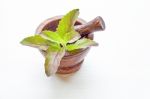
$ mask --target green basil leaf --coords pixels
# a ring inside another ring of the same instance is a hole
[[[48,76],[52,75],[56,73],[58,68],[60,64],[60,62],[62,58],[65,54],[65,49],[60,47],[60,48],[50,46],[47,51],[45,62],[45,72],[47,76]]]
[[[47,50],[48,46],[52,43],[50,41],[46,40],[39,35],[34,35],[36,36],[31,36],[23,39],[20,43],[24,45],[33,47],[38,48],[43,50]]]
[[[65,42],[70,43],[72,43],[81,38],[80,34],[77,32],[73,30],[65,34],[64,38]]]
[[[66,40],[70,40],[74,38],[72,37],[76,36],[74,34],[76,33],[77,35],[76,31],[75,33],[69,33],[73,31],[74,31],[74,25],[79,14],[79,9],[75,9],[71,11],[64,16],[60,21],[58,26],[56,30],[56,32],[58,32],[60,36]],[[67,35],[69,36],[69,39],[64,38],[66,34]]]
[[[86,48],[92,46],[97,46],[98,44],[94,41],[90,39],[84,38],[83,38],[79,40],[73,44],[68,44],[66,48],[69,52],[70,51],[78,49]]]
[[[49,31],[50,30],[48,30],[42,31],[42,34],[40,34],[43,38],[49,40],[53,42],[55,42],[59,44],[61,43],[65,43],[63,39],[61,37],[57,32]]]

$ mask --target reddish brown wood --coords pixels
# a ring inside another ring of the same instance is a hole
[[[99,16],[97,17],[89,22],[88,22],[84,24],[75,26],[75,30],[80,33],[81,36],[85,36],[89,34],[97,31],[101,31],[105,30],[105,24],[102,18],[102,17]]]

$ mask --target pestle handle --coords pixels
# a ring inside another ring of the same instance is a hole
[[[84,36],[97,31],[104,31],[105,29],[105,24],[102,18],[102,17],[99,16],[94,19],[82,25],[79,25],[75,26],[75,30],[80,33],[81,36]]]

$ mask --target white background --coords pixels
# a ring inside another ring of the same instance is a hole
[[[150,99],[150,27],[150,5],[149,0],[0,0],[0,99]],[[103,32],[95,32],[95,41],[99,42],[99,47],[93,47],[86,58],[82,67],[78,72],[68,77],[63,77],[58,75],[51,77],[47,78],[44,73],[44,59],[42,55],[36,49],[20,45],[19,43],[24,37],[28,36],[33,35],[37,26],[43,21],[48,18],[58,15],[62,15],[75,8],[80,8],[80,17],[88,21],[89,21],[97,16],[102,16],[106,24],[106,30]]]

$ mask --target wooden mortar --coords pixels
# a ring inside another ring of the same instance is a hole
[[[84,58],[87,54],[90,49],[90,47],[89,47],[85,49],[76,50],[71,52],[66,52],[65,56],[62,59],[60,63],[60,65],[57,71],[57,73],[62,74],[67,74],[75,72],[79,70],[84,60]],[[98,17],[93,20],[87,23],[88,22],[86,22],[82,19],[78,18],[76,22],[75,23],[75,27],[76,31],[78,31],[83,38],[83,36],[90,39],[93,39],[93,34],[91,34],[95,31],[99,30],[103,30],[105,29],[105,25],[104,22],[101,17]],[[60,20],[63,17],[61,16],[56,16],[51,18],[50,18],[41,23],[36,30],[36,34],[40,34],[43,30],[47,30],[56,31],[56,29]],[[45,53],[47,53],[43,50],[40,50],[40,51],[45,57]]]

